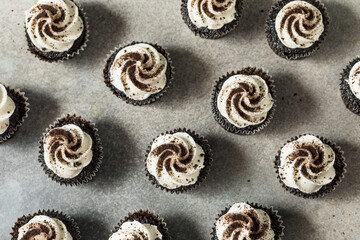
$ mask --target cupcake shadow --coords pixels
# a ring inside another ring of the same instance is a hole
[[[175,215],[167,216],[166,219],[167,227],[169,231],[170,236],[172,236],[172,239],[188,239],[199,240],[208,239],[204,236],[202,236],[198,230],[199,226],[198,227],[197,222],[191,220],[183,215],[177,214],[173,214]]]
[[[300,82],[296,79],[289,73],[285,74],[276,74],[273,78],[275,79],[276,91],[276,107],[274,117],[270,122],[268,126],[263,130],[264,134],[266,133],[277,134],[288,134],[289,129],[296,129],[300,126],[306,124],[307,120],[310,119],[316,118],[316,112],[314,109],[318,107],[314,102],[313,98],[307,91],[303,89]]]
[[[98,220],[93,216],[79,216],[74,218],[79,227],[82,239],[93,240],[104,239],[108,239],[110,234],[104,223]]]
[[[103,149],[103,161],[96,176],[93,181],[103,191],[115,185],[119,187],[121,182],[125,182],[126,175],[129,171],[129,162],[128,160],[132,158],[131,153],[135,151],[133,151],[133,143],[130,139],[126,132],[117,124],[108,120],[100,120],[96,125],[102,143]]]

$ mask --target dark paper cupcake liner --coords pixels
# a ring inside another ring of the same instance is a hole
[[[340,183],[344,177],[344,175],[346,172],[346,165],[344,156],[344,153],[339,146],[323,137],[315,136],[318,138],[325,144],[329,145],[333,150],[335,154],[335,159],[334,166],[336,173],[335,177],[332,182],[328,184],[323,186],[319,191],[309,194],[301,191],[297,189],[286,186],[284,182],[281,179],[279,175],[280,158],[281,150],[286,144],[296,140],[301,137],[308,134],[303,134],[292,138],[285,143],[278,152],[274,162],[276,171],[277,177],[280,183],[285,190],[296,196],[301,197],[307,199],[313,199],[321,197],[333,191]]]
[[[133,41],[132,43],[123,44],[112,51],[110,53],[105,60],[106,64],[103,73],[104,77],[104,81],[106,85],[111,91],[114,95],[123,100],[127,103],[136,106],[140,106],[150,104],[161,98],[166,91],[172,83],[174,74],[174,68],[171,60],[170,55],[165,49],[158,45],[146,42]],[[140,43],[148,44],[152,46],[166,58],[167,62],[167,68],[166,73],[167,81],[165,86],[160,92],[150,95],[148,99],[142,100],[135,100],[126,96],[126,94],[115,87],[111,82],[110,73],[110,69],[113,62],[117,54],[120,50],[124,48],[136,44]]]
[[[153,213],[148,210],[140,210],[133,213],[129,213],[125,218],[120,221],[116,227],[112,230],[112,234],[116,233],[120,228],[122,224],[129,221],[133,221],[135,220],[143,224],[149,224],[157,226],[157,227],[159,231],[162,235],[162,239],[165,240],[171,240],[171,238],[168,232],[167,226],[163,218]]]
[[[178,188],[174,189],[169,189],[161,185],[154,176],[149,173],[147,169],[147,160],[148,156],[151,151],[151,147],[153,143],[156,138],[155,137],[148,147],[145,157],[145,169],[146,175],[152,184],[156,187],[167,192],[179,194],[189,191],[195,188],[203,182],[206,178],[210,169],[212,160],[212,154],[210,146],[207,140],[194,132],[185,128],[179,128],[171,131],[167,131],[159,135],[159,136],[167,134],[173,134],[177,132],[185,132],[189,134],[195,141],[199,145],[203,148],[205,154],[204,159],[204,168],[201,169],[198,179],[194,184],[186,186],[182,186]]]
[[[53,52],[55,51],[47,52],[43,52],[36,47],[32,42],[26,31],[26,25],[25,28],[25,34],[29,51],[41,60],[51,63],[54,62],[60,62],[68,60],[80,54],[84,49],[86,47],[89,40],[89,33],[90,35],[89,28],[88,19],[85,12],[84,11],[78,4],[71,0],[71,1],[75,3],[79,10],[79,15],[83,21],[84,29],[82,34],[74,43],[72,47],[68,50],[64,52]]]
[[[252,203],[246,202],[248,204],[252,207],[256,209],[260,209],[266,212],[269,216],[271,220],[271,227],[275,234],[275,236],[274,240],[281,240],[281,238],[284,234],[284,231],[285,227],[283,226],[283,222],[281,218],[282,217],[278,215],[278,211],[273,209],[272,207],[268,208],[263,206],[256,203]],[[216,235],[216,223],[219,218],[228,212],[232,205],[230,205],[222,211],[221,212],[215,220],[214,226],[212,229],[211,236],[211,240],[219,240]]]
[[[353,93],[347,81],[348,81],[350,72],[352,68],[356,63],[360,61],[360,57],[357,57],[348,64],[341,74],[340,85],[341,96],[343,101],[345,105],[349,110],[355,114],[360,115],[360,99],[357,98]]]
[[[271,76],[266,73],[262,69],[254,67],[246,67],[239,71],[235,72],[228,73],[219,78],[215,85],[213,90],[211,103],[212,109],[213,114],[215,119],[220,125],[222,127],[227,131],[231,133],[242,135],[247,135],[254,134],[261,131],[263,129],[268,125],[274,114],[276,106],[276,95],[275,86]],[[272,107],[269,111],[266,118],[262,123],[255,125],[250,125],[244,128],[240,128],[236,126],[231,123],[223,116],[221,114],[217,106],[217,101],[218,95],[223,85],[227,79],[233,76],[239,74],[252,75],[256,75],[264,79],[267,84],[269,88],[269,92],[274,100],[274,103]]]
[[[71,186],[75,186],[89,182],[96,174],[102,162],[103,154],[103,150],[100,138],[98,134],[98,131],[94,124],[86,120],[81,117],[74,115],[70,115],[68,114],[62,118],[57,120],[54,124],[49,126],[44,133],[39,143],[39,157],[38,159],[44,171],[48,176],[50,178],[61,185]],[[43,140],[45,136],[52,128],[60,127],[67,124],[74,124],[78,126],[85,132],[90,135],[93,141],[92,149],[93,153],[93,158],[89,165],[84,168],[76,177],[67,179],[59,176],[47,167],[44,158],[44,153]]]
[[[231,22],[227,24],[225,24],[222,28],[214,30],[203,27],[199,28],[193,24],[188,14],[187,4],[188,0],[182,0],[181,7],[181,14],[184,21],[188,27],[194,34],[206,39],[217,39],[223,37],[232,31],[236,28],[239,22],[243,8],[243,0],[236,0],[236,12],[235,19]]]
[[[7,91],[8,96],[14,101],[16,107],[14,112],[12,116],[10,117],[9,122],[9,126],[7,130],[2,134],[0,134],[0,144],[12,138],[18,130],[22,125],[24,121],[28,116],[29,106],[28,99],[29,98],[25,97],[25,93],[20,91],[20,89],[12,89],[4,85]]]
[[[11,240],[18,240],[19,229],[24,225],[29,222],[32,218],[38,215],[45,215],[52,218],[55,218],[61,221],[65,224],[68,231],[71,235],[73,238],[73,240],[79,240],[81,239],[80,232],[79,228],[74,220],[70,217],[61,212],[53,210],[40,210],[34,214],[24,215],[16,220],[18,221],[13,225],[11,236],[12,236]]]
[[[298,48],[292,49],[285,46],[280,40],[277,34],[275,27],[275,23],[276,17],[279,12],[284,6],[290,2],[295,0],[280,0],[273,6],[269,13],[269,15],[266,21],[265,28],[268,43],[271,49],[279,56],[288,60],[294,60],[303,58],[309,56],[314,52],[319,49],[322,42],[325,38],[327,34],[329,26],[330,21],[327,10],[323,3],[318,0],[303,0],[315,6],[322,13],[324,28],[324,30],[319,39],[319,40],[314,43],[311,47],[307,48]]]

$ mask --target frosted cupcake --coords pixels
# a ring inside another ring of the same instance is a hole
[[[327,11],[323,4],[317,0],[279,0],[272,8],[267,19],[265,28],[268,42],[272,50],[278,55],[284,58],[291,60],[303,58],[308,56],[318,49],[321,43],[324,39],[327,33],[329,22]]]
[[[26,16],[25,28],[29,51],[42,60],[49,62],[55,62],[61,60],[65,60],[73,57],[81,51],[86,45],[88,38],[88,29],[86,19],[83,11],[79,8],[77,4],[71,0],[39,0],[38,3],[25,12]]]
[[[324,138],[311,135],[301,135],[290,140],[283,146],[276,157],[275,166],[279,181],[286,190],[295,195],[305,198],[313,198],[320,197],[334,190],[335,188],[341,181],[344,176],[346,163],[343,154],[343,153],[339,147]]]
[[[340,89],[342,98],[345,105],[349,110],[358,115],[360,115],[360,57],[357,57],[348,64],[341,75]]]

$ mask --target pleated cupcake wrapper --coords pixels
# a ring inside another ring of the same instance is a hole
[[[75,221],[70,217],[61,212],[53,210],[38,210],[38,212],[32,214],[26,215],[21,216],[23,217],[18,218],[12,229],[12,233],[10,235],[12,236],[11,240],[18,240],[19,230],[22,226],[29,222],[32,218],[38,215],[45,215],[52,218],[55,218],[61,221],[65,224],[67,229],[73,238],[73,240],[79,240],[81,239],[80,232],[79,228]]]
[[[236,72],[234,71],[220,77],[218,81],[216,81],[212,95],[211,105],[213,114],[215,119],[220,125],[222,127],[227,131],[231,133],[242,135],[247,135],[254,134],[259,132],[267,126],[272,118],[273,118],[276,106],[276,94],[274,82],[271,75],[270,75],[261,68],[251,67],[246,67],[241,70]],[[255,125],[250,125],[244,128],[240,128],[236,126],[231,123],[223,116],[221,114],[218,109],[217,105],[217,101],[218,95],[225,81],[230,77],[238,74],[255,75],[259,76],[265,80],[269,88],[269,92],[271,93],[273,100],[274,98],[274,103],[272,107],[269,111],[266,118],[262,123]]]
[[[130,42],[124,43],[117,47],[109,53],[104,61],[105,63],[105,67],[103,71],[104,79],[105,84],[111,91],[114,95],[123,100],[127,103],[136,106],[148,105],[154,102],[162,97],[172,83],[174,76],[175,72],[170,55],[166,50],[166,49],[156,44],[145,42],[134,41]],[[152,46],[164,56],[167,60],[167,64],[168,64],[166,72],[167,81],[165,87],[160,92],[150,95],[148,99],[142,100],[135,100],[129,97],[123,92],[116,88],[111,82],[110,75],[110,71],[109,71],[117,53],[122,49],[129,46],[136,44],[140,44],[142,43],[148,44]]]
[[[281,240],[281,238],[284,234],[284,230],[285,228],[283,225],[283,220],[282,220],[280,215],[278,215],[278,211],[273,209],[272,207],[268,208],[263,206],[256,203],[253,203],[245,202],[255,209],[260,209],[266,212],[269,216],[271,220],[271,227],[275,234],[275,236],[274,240]],[[214,226],[212,229],[211,236],[211,240],[222,240],[217,238],[216,233],[216,223],[220,217],[227,213],[232,206],[233,205],[230,205],[223,210],[222,210],[215,220]]]
[[[33,49],[35,48],[31,42],[30,37],[29,39],[26,29],[26,25],[25,28],[25,34],[28,44],[29,51],[33,54],[38,58],[43,61],[51,63],[56,62],[63,62],[72,58],[81,53],[87,46],[87,42],[88,44],[90,34],[89,27],[88,19],[86,15],[86,12],[76,3],[78,7],[80,15],[81,16],[83,21],[85,34],[84,39],[79,48],[76,50],[72,52],[61,58],[57,58],[51,59],[53,58],[48,58],[37,53],[38,50],[39,52],[39,48],[37,51]]]
[[[193,131],[185,128],[179,128],[171,131],[167,131],[159,135],[159,136],[167,134],[173,134],[177,132],[185,132],[189,134],[193,138],[195,142],[203,148],[205,154],[204,159],[204,168],[201,169],[198,179],[194,184],[186,186],[182,186],[178,188],[174,189],[169,189],[161,185],[157,180],[155,176],[151,175],[147,169],[147,159],[149,154],[151,150],[152,145],[156,138],[155,137],[148,147],[145,157],[145,169],[146,175],[150,181],[154,186],[172,194],[176,193],[177,194],[183,193],[191,190],[197,187],[200,183],[204,182],[210,170],[212,159],[212,152],[210,146],[205,138],[200,136]]]
[[[187,4],[188,0],[182,0],[181,7],[181,14],[184,21],[188,27],[194,34],[206,39],[217,39],[223,37],[232,31],[237,27],[242,13],[244,1],[242,0],[236,0],[236,14],[235,19],[231,22],[227,24],[225,24],[222,28],[214,30],[209,29],[205,27],[198,28],[197,26],[193,24],[188,14]]]
[[[320,37],[311,47],[302,49],[299,48],[293,49],[286,47],[280,40],[277,34],[275,27],[275,23],[276,17],[279,11],[288,3],[295,0],[280,0],[270,9],[269,15],[266,21],[265,28],[268,43],[271,49],[279,56],[288,60],[295,60],[303,58],[309,56],[314,52],[319,49],[322,42],[326,37],[328,31],[330,20],[327,9],[321,1],[317,0],[303,0],[315,6],[321,11],[323,19],[324,26],[324,30]]]
[[[307,199],[313,199],[321,197],[333,191],[341,182],[346,172],[346,165],[345,160],[344,153],[339,146],[323,137],[315,136],[318,138],[325,144],[329,145],[335,153],[335,159],[334,166],[336,173],[336,175],[332,182],[328,184],[323,186],[319,191],[312,193],[308,194],[301,191],[297,189],[286,186],[284,182],[281,179],[279,175],[280,159],[281,150],[286,144],[296,140],[301,137],[308,134],[303,134],[292,138],[285,143],[278,152],[278,154],[276,155],[274,163],[278,180],[284,189],[294,195],[300,197]]]
[[[7,130],[2,134],[0,134],[0,144],[12,138],[22,125],[24,121],[28,116],[29,108],[28,98],[26,96],[25,98],[25,93],[20,91],[20,89],[13,89],[9,87],[5,86],[6,89],[10,97],[14,102],[16,106],[16,108],[14,114],[10,117],[9,126]],[[12,119],[13,115],[16,119]],[[14,116],[16,113],[18,116]]]
[[[96,174],[102,162],[103,154],[103,149],[100,138],[98,134],[98,130],[93,123],[86,120],[79,116],[69,114],[56,120],[54,124],[50,125],[43,134],[41,139],[39,143],[39,157],[38,159],[44,171],[48,176],[50,178],[61,185],[70,186],[75,186],[89,182]],[[80,127],[84,131],[90,135],[93,141],[92,152],[93,150],[93,158],[89,165],[84,168],[76,177],[67,179],[59,176],[50,169],[46,165],[44,157],[44,144],[43,140],[45,136],[51,129],[62,126],[67,124],[74,124]]]
[[[137,221],[144,224],[149,224],[157,226],[158,229],[162,235],[162,239],[165,240],[171,240],[171,238],[168,231],[167,226],[163,218],[162,218],[158,215],[148,210],[144,210],[140,209],[141,210],[131,213],[129,213],[128,216],[124,217],[112,231],[112,234],[116,233],[120,228],[123,223],[130,221]]]
[[[352,68],[356,63],[360,61],[360,57],[358,56],[350,62],[349,63],[343,71],[341,75],[340,84],[341,97],[345,105],[349,110],[355,114],[360,115],[360,99],[357,98],[353,93],[348,82],[350,72]]]

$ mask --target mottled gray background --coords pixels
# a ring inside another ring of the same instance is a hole
[[[228,204],[241,201],[252,201],[277,208],[283,218],[286,229],[284,239],[359,239],[360,159],[360,117],[353,114],[344,107],[339,90],[340,73],[347,63],[359,54],[360,44],[359,18],[360,12],[359,0],[323,0],[327,7],[331,18],[331,26],[326,40],[314,56],[300,61],[288,61],[276,56],[267,45],[263,23],[274,0],[247,0],[239,26],[233,33],[220,40],[207,40],[195,37],[183,22],[180,12],[180,0],[86,0],[79,1],[88,14],[91,33],[90,43],[81,55],[67,62],[50,64],[36,59],[28,52],[24,35],[24,11],[32,6],[36,0],[15,1],[0,0],[0,81],[15,88],[20,88],[25,91],[31,105],[29,117],[14,138],[0,146],[0,239],[8,239],[13,223],[22,215],[42,209],[58,209],[75,218],[79,225],[84,239],[107,239],[111,230],[124,215],[131,211],[149,208],[164,217],[174,239],[208,239],[216,215]],[[65,187],[49,180],[42,170],[37,160],[38,141],[45,128],[57,118],[67,113],[76,113],[96,123],[104,146],[104,161],[96,177],[88,184],[78,187]],[[348,171],[343,181],[336,191],[320,199],[310,200],[301,199],[283,191],[277,180],[273,167],[274,157],[280,146],[289,138],[302,133],[311,133],[324,136],[339,144],[345,152]],[[249,65],[263,67],[273,76],[277,90],[277,109],[274,119],[264,131],[253,136],[240,136],[227,133],[213,119],[210,106],[212,88],[217,78],[228,71],[236,70]],[[171,55],[176,71],[174,83],[161,100],[149,106],[137,107],[127,104],[113,95],[103,82],[102,71],[107,54],[118,45],[133,40],[155,42],[167,48]],[[192,129],[207,137],[214,151],[214,162],[208,178],[198,189],[182,195],[172,195],[153,187],[144,175],[143,169],[144,153],[149,142],[160,133],[176,127],[184,127]]]

